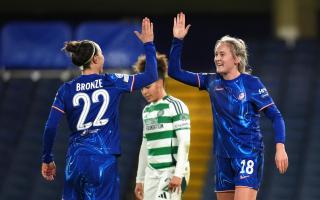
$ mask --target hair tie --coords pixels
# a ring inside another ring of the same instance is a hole
[[[89,41],[88,41],[93,47],[93,52],[90,58],[85,62],[84,63],[83,65],[84,65],[91,61],[93,57],[94,56],[96,51],[95,44],[93,42]],[[82,66],[82,67],[83,67],[84,66]]]

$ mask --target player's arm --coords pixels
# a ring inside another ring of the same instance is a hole
[[[189,150],[190,142],[190,128],[184,128],[186,129],[181,129],[176,131],[176,132],[178,143],[177,162],[174,175],[181,178],[184,176],[186,166],[187,166]]]
[[[186,84],[193,86],[199,87],[200,84],[199,75],[196,73],[191,72],[187,71],[181,69],[181,56],[183,44],[183,40],[185,36],[186,36],[191,25],[186,26],[185,28],[185,16],[183,13],[179,13],[174,19],[173,31],[173,35],[174,39],[173,39],[169,57],[169,60],[168,75],[173,78]]]
[[[46,180],[50,181],[54,180],[54,176],[56,175],[56,168],[53,157],[52,150],[53,144],[55,139],[57,127],[60,120],[63,114],[58,108],[54,107],[52,107],[47,121],[46,124],[43,136],[43,143],[42,164],[42,170],[41,168],[42,175]]]
[[[275,134],[276,151],[275,160],[276,165],[278,169],[281,174],[285,173],[288,167],[288,158],[287,154],[285,150],[285,125],[284,121],[280,112],[277,108],[267,90],[263,83],[262,83],[258,77],[251,77],[250,81],[246,84],[252,88],[251,98],[250,98],[257,108],[258,111],[263,111],[268,118],[272,121],[273,127]]]
[[[140,148],[139,157],[138,167],[136,179],[135,195],[137,199],[143,199],[143,192],[144,194],[143,186],[145,175],[145,170],[147,166],[147,152],[146,139],[147,138],[143,137],[142,143]]]
[[[142,73],[136,74],[133,76],[133,80],[132,85],[133,90],[140,89],[145,86],[149,85],[158,79],[157,68],[156,54],[156,50],[153,42],[154,38],[153,28],[153,24],[148,18],[144,18],[142,22],[142,30],[140,34],[138,31],[135,31],[136,36],[144,43],[144,47],[146,56],[146,60],[145,71]]]
[[[281,174],[285,173],[287,169],[289,164],[288,161],[288,157],[285,148],[285,125],[284,121],[280,112],[274,104],[273,104],[263,109],[263,110],[266,116],[272,121],[273,127],[275,134],[276,151],[275,160],[276,165],[278,169]]]
[[[48,119],[46,123],[45,128],[43,135],[43,142],[42,163],[42,170],[41,168],[42,175],[45,179],[51,181],[53,180],[55,175],[56,175],[56,168],[53,157],[52,150],[53,145],[56,134],[57,127],[61,118],[64,113],[64,103],[63,99],[64,99],[65,90],[64,85],[59,88],[59,89],[54,100]]]
[[[169,189],[172,190],[173,190],[180,187],[182,182],[182,178],[184,177],[187,165],[188,165],[188,158],[190,142],[190,129],[182,129],[177,131],[176,131],[178,142],[178,148],[177,157],[176,161],[177,161],[174,175],[169,184]]]
[[[180,188],[182,181],[183,175],[184,177],[186,170],[187,165],[188,167],[188,158],[190,142],[190,120],[189,113],[188,109],[186,105],[182,103],[180,103],[179,107],[182,108],[182,112],[176,112],[176,114],[173,118],[173,126],[177,136],[178,146],[177,156],[176,161],[176,165],[174,175],[169,184],[169,188],[170,190],[174,190],[176,188]]]

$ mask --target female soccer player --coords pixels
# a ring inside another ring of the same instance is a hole
[[[82,75],[69,82],[63,84],[59,89],[53,103],[45,129],[43,137],[43,152],[42,175],[46,180],[53,181],[56,174],[56,168],[52,153],[52,148],[56,132],[57,126],[62,115],[66,115],[71,131],[66,161],[64,191],[62,199],[67,200],[87,199],[102,200],[108,199],[113,200],[119,199],[119,181],[117,169],[117,157],[120,153],[118,122],[118,108],[121,94],[125,92],[130,92],[141,88],[157,80],[157,74],[156,51],[153,42],[154,37],[153,30],[153,25],[148,18],[144,18],[142,22],[142,33],[135,31],[136,36],[144,43],[146,58],[146,70],[142,73],[133,75],[117,74],[100,74],[103,70],[104,58],[99,45],[92,41],[87,40],[66,42],[64,49],[71,54],[72,62],[81,68]]]
[[[216,158],[216,192],[218,200],[255,200],[261,183],[263,167],[263,144],[259,121],[261,111],[263,111],[272,122],[275,133],[275,139],[276,147],[275,162],[278,169],[281,174],[286,172],[288,165],[288,159],[284,144],[285,142],[285,128],[284,121],[280,113],[266,89],[257,76],[253,76],[246,72],[247,58],[247,53],[246,46],[243,40],[229,36],[225,36],[216,42],[214,53],[215,53],[214,60],[216,67],[216,73],[209,74],[205,73],[194,73],[182,70],[180,60],[182,48],[182,40],[187,35],[190,25],[185,26],[185,15],[180,12],[174,20],[173,31],[174,37],[169,59],[169,67],[168,74],[175,79],[182,82],[200,89],[208,91],[211,101],[214,118],[214,150]]]
[[[189,164],[188,157],[190,141],[190,124],[189,111],[186,105],[180,100],[171,96],[166,94],[164,83],[168,65],[166,55],[157,54],[157,62],[159,79],[153,83],[141,89],[142,94],[149,104],[144,109],[142,113],[143,121],[143,137],[139,157],[139,163],[137,173],[135,193],[137,199],[154,200],[160,199],[175,200],[180,200],[189,178]],[[141,56],[135,65],[136,72],[144,71],[145,65],[145,57]]]

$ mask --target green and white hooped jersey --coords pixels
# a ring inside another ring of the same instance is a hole
[[[143,116],[143,137],[147,142],[148,162],[147,162],[149,166],[155,169],[162,169],[175,166],[178,147],[178,143],[176,133],[176,131],[184,129],[190,129],[190,122],[189,111],[186,105],[180,100],[171,96],[167,96],[155,103],[151,103],[145,107],[142,114]]]

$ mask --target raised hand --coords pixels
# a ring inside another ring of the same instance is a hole
[[[149,18],[145,17],[142,21],[142,26],[141,33],[137,32],[139,31],[134,31],[134,32],[136,35],[143,43],[152,42],[154,39],[153,27],[153,23],[151,22]]]
[[[42,167],[41,171],[42,175],[45,179],[49,181],[53,181],[55,176],[56,176],[56,166],[54,162],[50,162],[52,163],[42,163]]]
[[[182,40],[187,34],[191,26],[190,24],[185,27],[185,14],[182,12],[181,12],[176,15],[178,16],[174,18],[173,33],[173,35],[174,37]]]

